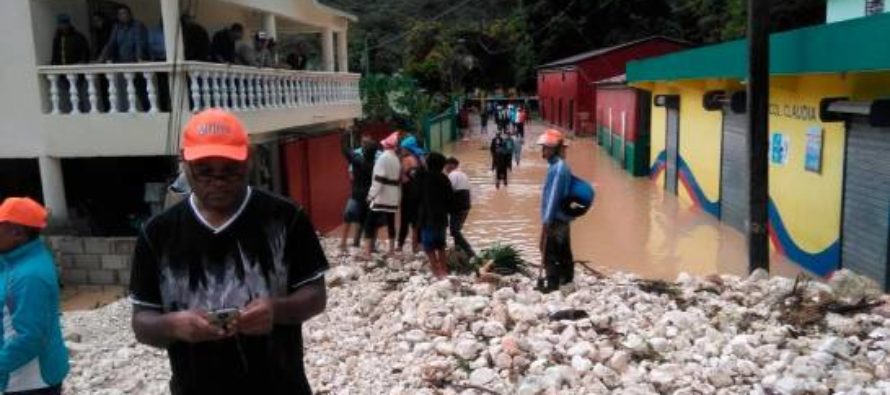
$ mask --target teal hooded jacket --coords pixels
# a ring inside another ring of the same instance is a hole
[[[61,384],[69,370],[68,354],[63,340],[59,316],[60,312],[59,291],[56,269],[51,253],[41,239],[37,239],[20,246],[13,250],[0,255],[0,299],[3,303],[0,313],[2,320],[2,336],[0,340],[0,392],[14,392],[45,388]]]

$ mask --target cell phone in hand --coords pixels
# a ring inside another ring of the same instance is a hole
[[[211,324],[223,328],[227,328],[234,320],[240,316],[240,311],[236,308],[226,308],[212,311],[208,313],[208,319]]]

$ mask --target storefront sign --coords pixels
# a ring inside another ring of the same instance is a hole
[[[789,147],[789,139],[785,134],[776,132],[772,134],[770,141],[770,160],[772,164],[783,166],[787,164]]]
[[[770,103],[769,110],[770,116],[779,117],[807,121],[817,121],[818,112],[816,107],[808,105],[796,104],[790,104]]]
[[[821,126],[811,126],[807,132],[807,137],[805,161],[805,170],[810,172],[821,173],[823,138],[823,130]]]

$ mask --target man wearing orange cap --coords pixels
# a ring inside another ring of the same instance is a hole
[[[324,276],[328,263],[307,213],[291,201],[248,186],[248,139],[242,123],[231,114],[218,109],[210,109],[196,115],[185,125],[182,154],[192,191],[189,197],[146,223],[138,236],[131,277],[131,299],[134,306],[132,325],[138,342],[167,349],[172,372],[171,389],[172,394],[236,393],[241,394],[311,394],[304,370],[301,323],[324,311],[326,300]]]
[[[69,370],[69,362],[60,327],[59,284],[52,255],[39,237],[40,232],[46,225],[47,212],[40,204],[29,198],[10,197],[0,204],[0,297],[2,301],[0,317],[4,323],[0,340],[0,393],[50,395],[61,393],[61,385]]]
[[[564,161],[565,142],[562,133],[553,129],[549,129],[539,137],[537,142],[542,148],[542,156],[549,164],[547,175],[542,193],[541,211],[542,225],[540,244],[542,263],[546,272],[546,284],[544,292],[549,292],[558,289],[560,285],[572,283],[574,270],[570,236],[570,222],[572,218],[562,210],[564,200],[569,197],[572,177],[568,164]]]

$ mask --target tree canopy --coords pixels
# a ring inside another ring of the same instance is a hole
[[[747,0],[388,0],[324,0],[329,4],[356,14],[361,18],[350,32],[351,69],[362,72],[391,74],[400,72],[414,79],[429,92],[454,93],[468,89],[517,88],[531,91],[534,87],[535,67],[540,64],[579,53],[653,35],[665,35],[700,45],[744,37]],[[773,31],[781,31],[824,22],[825,0],[772,0],[771,27]]]

